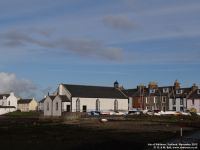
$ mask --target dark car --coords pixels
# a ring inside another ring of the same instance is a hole
[[[93,116],[99,116],[100,114],[100,112],[98,111],[91,111],[87,114]]]
[[[140,115],[142,112],[136,109],[132,109],[134,110],[129,110],[128,113],[128,115]]]

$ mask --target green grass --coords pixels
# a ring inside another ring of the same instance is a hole
[[[11,112],[4,115],[6,116],[15,117],[39,117],[41,114],[41,112],[32,111],[28,112],[27,112],[13,111],[15,112]]]

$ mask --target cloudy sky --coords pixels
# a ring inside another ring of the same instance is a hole
[[[160,86],[171,85],[177,79],[181,82],[182,86],[190,86],[194,83],[200,86],[200,10],[200,0],[110,0],[17,0],[0,0],[0,93],[14,91],[19,95],[35,96],[39,99],[49,91],[53,92],[59,83],[98,85],[112,86],[115,79],[126,88],[133,88],[142,83],[146,85],[151,81],[156,81]]]

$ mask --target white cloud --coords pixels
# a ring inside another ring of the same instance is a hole
[[[6,93],[13,92],[17,95],[24,95],[29,96],[36,95],[34,94],[37,89],[36,85],[29,80],[23,79],[18,79],[14,73],[12,73],[0,72],[0,93]]]
[[[124,56],[123,51],[121,48],[108,46],[101,42],[102,41],[91,40],[93,39],[75,38],[68,38],[64,37],[58,38],[49,38],[49,36],[45,36],[50,34],[49,32],[44,30],[43,32],[41,29],[39,33],[35,33],[36,35],[33,34],[32,31],[26,32],[11,31],[0,35],[2,45],[6,46],[10,48],[16,48],[20,47],[22,48],[27,46],[27,51],[30,51],[29,47],[33,46],[37,46],[43,49],[39,51],[45,51],[45,49],[51,49],[51,52],[56,53],[63,52],[71,52],[79,56],[88,57],[102,58],[103,59],[115,61],[120,61],[124,59]]]

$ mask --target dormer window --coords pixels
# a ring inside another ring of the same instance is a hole
[[[200,89],[198,89],[197,92],[197,94],[200,94]]]
[[[163,88],[163,93],[168,93],[169,91],[169,89],[167,88]]]
[[[176,90],[176,94],[182,94],[183,92],[183,90]]]
[[[155,93],[155,89],[150,89],[149,92],[151,93]]]

